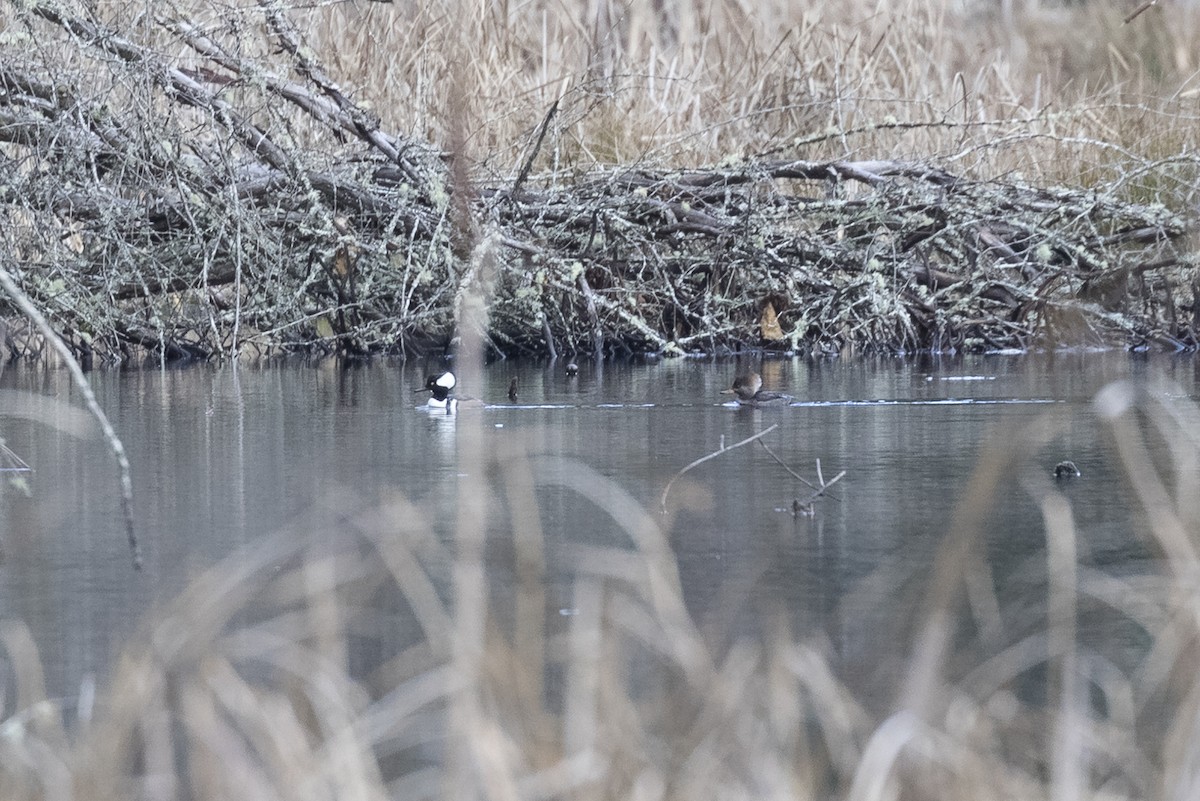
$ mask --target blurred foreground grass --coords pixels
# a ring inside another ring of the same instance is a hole
[[[210,570],[144,625],[113,667],[111,681],[91,710],[47,698],[29,631],[13,621],[0,630],[11,683],[0,733],[0,798],[22,798],[340,798],[655,799],[754,798],[948,799],[1192,798],[1198,781],[1200,684],[1193,659],[1200,641],[1200,495],[1200,409],[1171,395],[1117,382],[1095,398],[1155,560],[1145,573],[1107,573],[1079,559],[1087,532],[1076,530],[1069,501],[1044,474],[1026,481],[1027,501],[1041,506],[1045,525],[1046,601],[1002,609],[981,536],[999,487],[1062,423],[1054,417],[985,446],[917,603],[890,610],[898,626],[912,633],[903,668],[872,666],[892,674],[881,699],[840,675],[825,639],[791,634],[787,610],[764,605],[758,632],[716,642],[689,614],[669,541],[673,518],[642,509],[620,486],[583,465],[535,454],[481,451],[477,418],[461,417],[455,437],[465,471],[455,516],[418,507],[399,494],[369,506],[349,490],[305,514],[302,521]],[[550,485],[590,498],[629,535],[626,548],[581,548],[573,562],[567,610],[546,592],[551,578],[535,492]],[[1078,637],[1081,617],[1100,614],[1123,618],[1145,633],[1145,647],[1121,665]],[[672,497],[682,505],[699,489],[681,486]],[[508,554],[506,571],[490,569],[496,551]]]

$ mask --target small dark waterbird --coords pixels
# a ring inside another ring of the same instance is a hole
[[[1054,468],[1054,476],[1056,480],[1060,480],[1073,478],[1081,476],[1081,472],[1073,461],[1069,460],[1065,460],[1058,463]]]
[[[769,406],[785,406],[792,403],[793,397],[785,394],[762,389],[762,377],[757,373],[752,371],[735,378],[730,389],[722,390],[720,394],[731,394],[736,396],[737,403],[744,406],[760,407]]]

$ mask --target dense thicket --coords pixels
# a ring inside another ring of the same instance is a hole
[[[128,22],[47,1],[17,6],[0,46],[0,206],[6,221],[0,263],[80,353],[114,359],[149,350],[171,358],[298,351],[411,352],[450,346],[466,294],[480,292],[489,300],[488,337],[500,352],[587,350],[717,351],[749,345],[821,351],[853,346],[890,350],[1082,345],[1190,347],[1196,343],[1195,262],[1184,237],[1188,220],[1151,186],[1186,180],[1195,158],[1186,148],[1154,170],[1092,175],[1088,188],[1039,185],[1008,172],[998,179],[979,167],[954,173],[944,156],[901,157],[846,147],[847,137],[936,130],[970,138],[982,154],[995,120],[879,120],[858,130],[835,128],[699,165],[648,159],[613,166],[600,159],[562,170],[564,116],[580,114],[567,93],[551,102],[521,141],[520,160],[504,171],[476,153],[479,130],[465,119],[472,89],[462,74],[445,85],[446,147],[389,129],[381,113],[342,88],[290,15],[269,2],[203,23],[173,7]],[[1031,140],[1067,141],[1062,118],[1047,112],[1003,128],[1023,127]],[[39,339],[10,324],[4,344],[18,355],[39,352]],[[837,151],[835,159],[798,157]]]

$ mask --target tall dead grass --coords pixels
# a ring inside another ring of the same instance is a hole
[[[94,712],[67,725],[61,708],[45,696],[32,639],[12,623],[0,635],[14,683],[0,738],[0,790],[6,798],[328,798],[675,799],[720,798],[1136,799],[1193,797],[1196,783],[1197,649],[1200,645],[1200,509],[1193,493],[1200,463],[1200,408],[1167,395],[1119,382],[1101,392],[1095,403],[1158,567],[1138,572],[1100,569],[1081,558],[1089,534],[1075,526],[1071,502],[1041,471],[1026,480],[1025,501],[1042,508],[1045,534],[1043,600],[999,601],[982,532],[1000,488],[1065,422],[1051,414],[1017,437],[1010,432],[985,448],[917,605],[894,604],[896,625],[913,632],[903,667],[882,672],[884,698],[868,696],[841,672],[824,639],[793,634],[787,609],[764,603],[756,631],[713,639],[692,620],[668,541],[672,518],[646,511],[615,483],[584,466],[529,451],[518,437],[493,453],[460,441],[467,475],[458,522],[396,494],[375,504],[344,490],[272,539],[214,568],[153,619],[122,655]],[[535,495],[551,486],[589,499],[627,535],[626,546],[598,547],[578,543],[571,559],[551,558]],[[1098,614],[1138,632],[1134,647],[1101,648],[1079,633]],[[566,607],[547,590],[568,587]],[[894,666],[895,655],[879,653],[878,666]]]
[[[558,109],[536,163],[538,173],[571,175],[595,165],[701,166],[770,152],[805,159],[941,157],[971,176],[991,178],[1017,171],[1036,182],[1100,181],[1123,169],[1194,151],[1200,87],[1196,80],[1200,9],[1193,3],[1160,4],[1125,24],[1129,4],[1108,0],[1069,4],[933,0],[744,3],[737,0],[648,4],[609,0],[527,1],[423,0],[419,2],[292,3],[291,18],[342,87],[378,113],[384,128],[449,148],[454,118],[467,121],[466,154],[490,176],[514,176],[532,150],[538,127],[556,100]],[[142,4],[115,0],[93,6],[99,19],[131,34],[133,38],[174,53],[181,65],[205,63],[168,32],[174,20],[188,19],[234,57],[271,61],[259,7],[179,0],[147,10]],[[0,41],[19,56],[30,40],[17,27]],[[314,130],[298,119],[295,135]],[[290,65],[276,52],[283,73]]]
[[[556,100],[560,102],[551,135],[536,164],[545,172],[584,170],[593,164],[705,165],[770,152],[801,158],[945,157],[986,178],[1017,171],[1036,181],[1075,183],[1081,172],[1096,180],[1110,176],[1104,165],[1195,150],[1197,39],[1200,9],[1189,3],[1159,7],[1124,25],[1127,3],[1091,2],[1064,6],[1021,3],[1022,13],[1005,15],[998,4],[923,0],[745,4],[734,0],[648,4],[594,0],[559,3],[434,1],[408,4],[341,3],[297,9],[294,14],[315,48],[328,54],[360,96],[374,103],[386,125],[445,144],[454,75],[460,64],[465,76],[470,153],[496,174],[514,174],[529,150],[539,123]]]

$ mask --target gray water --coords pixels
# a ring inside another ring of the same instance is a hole
[[[730,451],[690,472],[672,491],[696,500],[669,531],[691,612],[708,630],[727,637],[750,620],[755,599],[767,598],[790,609],[797,634],[824,636],[847,671],[902,655],[906,633],[891,614],[900,599],[916,602],[962,490],[988,438],[1012,436],[1049,414],[1062,428],[1050,443],[1033,449],[995,497],[987,547],[1001,595],[1018,596],[1043,582],[1044,532],[1033,492],[1052,485],[1051,470],[1060,459],[1073,458],[1085,475],[1064,486],[1083,537],[1081,561],[1118,571],[1141,571],[1154,556],[1134,534],[1128,499],[1091,401],[1098,388],[1120,377],[1192,397],[1198,380],[1192,359],[1109,354],[844,361],[781,360],[756,364],[768,386],[797,396],[792,407],[756,410],[731,407],[720,394],[738,369],[733,361],[674,360],[648,364],[584,364],[578,377],[566,377],[560,365],[498,363],[487,367],[481,385],[459,388],[495,404],[479,412],[486,448],[503,449],[519,441],[533,456],[566,456],[609,478],[657,515],[660,493],[674,474],[694,459],[779,424],[763,441],[792,469],[815,481],[817,458],[827,479],[845,469],[846,476],[809,516],[793,516],[793,500],[809,494],[757,444]],[[366,505],[397,489],[416,502],[440,534],[453,526],[459,422],[417,407],[425,396],[413,393],[433,366],[401,363],[345,368],[331,362],[258,368],[196,367],[169,370],[97,371],[89,380],[129,451],[144,568],[130,569],[113,459],[91,423],[80,433],[66,426],[81,397],[64,370],[9,366],[0,376],[0,388],[35,394],[48,419],[34,420],[0,407],[0,437],[36,471],[26,475],[29,497],[9,485],[0,500],[0,618],[28,624],[46,667],[50,691],[70,698],[88,676],[102,681],[115,655],[146,613],[178,594],[191,576],[298,522],[330,498],[351,496]],[[542,524],[552,552],[559,545],[624,545],[627,537],[590,503],[564,490],[539,490]],[[1132,636],[1117,623],[1092,621],[1096,639]],[[551,602],[570,614],[569,584],[550,586]],[[512,377],[519,379],[518,403],[505,398]]]

